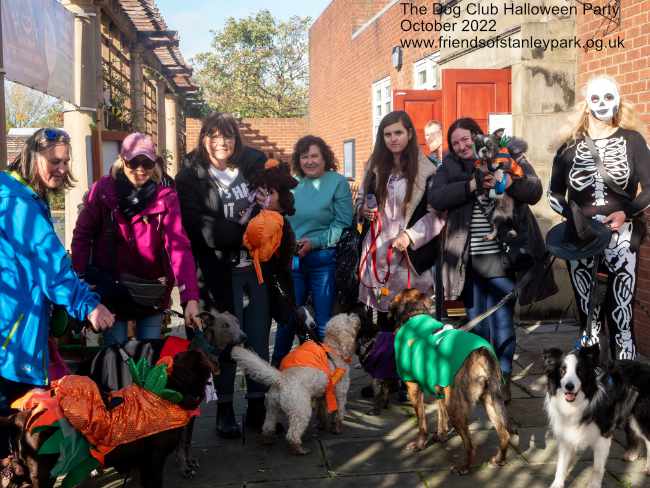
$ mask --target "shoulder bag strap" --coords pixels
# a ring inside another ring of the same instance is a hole
[[[610,190],[629,201],[634,199],[620,187],[607,172],[603,162],[599,155],[599,153],[592,139],[587,135],[585,135],[584,140],[592,156],[598,172]]]

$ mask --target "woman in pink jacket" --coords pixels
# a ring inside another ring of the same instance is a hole
[[[156,151],[150,137],[140,133],[132,133],[123,140],[119,157],[112,167],[110,175],[103,177],[92,186],[76,223],[71,248],[74,269],[90,283],[95,285],[103,300],[110,294],[102,291],[113,290],[112,283],[129,281],[146,283],[150,288],[163,290],[158,305],[140,307],[124,306],[124,300],[112,300],[117,319],[114,327],[104,335],[104,345],[126,342],[127,338],[127,320],[136,319],[137,339],[160,338],[162,311],[169,306],[172,287],[178,286],[185,313],[186,326],[198,325],[198,302],[199,296],[194,259],[191,252],[190,243],[182,227],[178,198],[174,188],[162,186],[160,169],[156,164]]]

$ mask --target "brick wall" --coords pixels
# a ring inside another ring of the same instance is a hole
[[[185,121],[186,131],[186,151],[189,152],[196,148],[201,128],[201,119],[188,117]]]
[[[306,118],[249,118],[241,120],[240,130],[244,143],[263,151],[268,154],[272,153],[276,158],[289,162],[293,146],[299,137],[308,134],[308,122]],[[186,130],[187,152],[191,151],[196,147],[201,128],[201,120],[194,118],[186,118]]]
[[[266,152],[273,152],[275,157],[287,161],[290,159],[294,145],[298,139],[309,132],[307,118],[246,118],[242,120],[242,129],[247,128],[250,129],[246,133],[242,130],[242,134],[245,138],[247,143],[260,149]]]
[[[620,85],[622,97],[634,104],[644,125],[646,141],[650,132],[650,0],[621,0],[621,28],[603,39],[607,42],[618,35],[624,39],[625,49],[605,49],[601,52],[591,51],[579,51],[577,88],[581,88],[592,75],[603,73],[615,78]],[[637,290],[637,299],[645,307],[635,306],[635,332],[640,351],[644,354],[650,355],[650,317],[643,309],[650,311],[650,243],[646,243],[642,248],[638,273]],[[595,37],[601,28],[601,20],[595,17],[579,15],[577,21],[577,31],[580,38]],[[602,0],[594,3],[604,4]]]
[[[412,89],[413,62],[433,53],[424,49],[404,49],[402,69],[398,71],[391,66],[391,51],[400,41],[401,6],[397,3],[352,39],[352,35],[374,15],[391,2],[387,1],[349,0],[334,0],[312,26],[309,33],[310,82],[309,125],[310,132],[321,137],[331,146],[340,162],[343,162],[343,141],[354,138],[356,147],[355,159],[356,163],[355,174],[357,180],[361,177],[364,166],[370,154],[373,140],[372,101],[371,87],[373,83],[390,75],[392,89]],[[413,2],[421,5],[425,2]]]

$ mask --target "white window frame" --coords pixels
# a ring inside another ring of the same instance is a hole
[[[372,140],[374,142],[379,125],[383,117],[393,110],[392,101],[391,78],[389,76],[373,83],[371,88],[372,102],[372,119],[373,123]]]
[[[356,149],[356,142],[353,138],[351,139],[347,139],[343,141],[344,176],[349,179],[355,179]],[[346,149],[351,147],[351,152],[348,154],[346,153]]]
[[[413,89],[422,90],[432,90],[438,88],[438,66],[437,62],[439,58],[439,53],[435,53],[435,54],[428,56],[417,61],[413,64]],[[425,84],[420,82],[420,73],[425,72],[426,80]]]

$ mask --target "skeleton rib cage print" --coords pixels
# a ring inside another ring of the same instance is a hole
[[[588,191],[591,187],[593,202],[593,206],[605,206],[609,203],[607,197],[609,192],[607,186],[598,171],[592,155],[587,145],[583,140],[577,144],[573,165],[569,173],[569,186],[579,192]],[[600,157],[607,172],[620,188],[626,189],[630,175],[630,168],[627,158],[627,143],[624,137],[613,137],[594,141]]]

